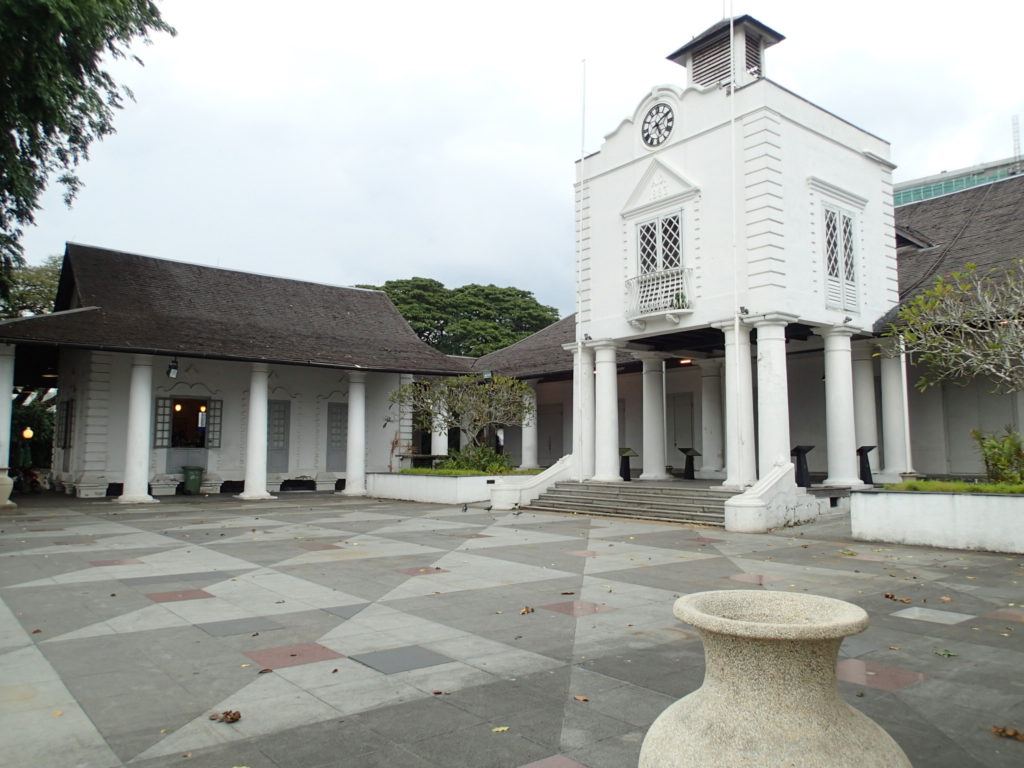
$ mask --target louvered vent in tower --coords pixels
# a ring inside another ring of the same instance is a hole
[[[763,75],[761,53],[761,37],[747,33],[745,40],[745,65],[747,73],[758,78]]]
[[[691,68],[691,77],[693,82],[702,86],[707,86],[730,80],[730,42],[728,36],[723,36],[693,53]]]

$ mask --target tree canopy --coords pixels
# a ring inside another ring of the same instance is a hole
[[[45,314],[53,311],[59,280],[63,257],[54,255],[47,258],[43,264],[37,266],[23,265],[15,267],[12,271],[9,286],[9,292],[6,298],[0,296],[0,318],[14,318],[32,315]]]
[[[922,366],[923,372],[916,386],[922,390],[942,381],[984,378],[993,384],[995,391],[1006,393],[1024,390],[1024,261],[1016,261],[1006,267],[982,270],[970,263],[961,271],[938,278],[935,284],[901,307],[888,335],[902,338],[905,351]]]
[[[414,381],[391,392],[389,402],[412,413],[414,427],[430,432],[445,432],[453,428],[459,429],[473,446],[479,446],[485,431],[488,427],[515,426],[531,423],[535,416],[531,387],[524,382],[512,378],[497,376],[486,380],[472,376],[461,376],[450,378],[433,378]],[[392,413],[386,421],[395,421],[399,417]]]
[[[546,327],[559,319],[557,309],[540,304],[531,292],[512,287],[471,284],[448,290],[440,281],[419,277],[408,279],[388,281],[382,286],[360,286],[383,290],[420,338],[428,344],[447,354],[479,357],[507,346]]]
[[[150,32],[176,33],[162,18],[156,4],[150,0],[0,0],[0,149],[0,293],[6,290],[11,269],[22,262],[22,250],[19,241],[24,227],[33,224],[40,196],[53,174],[64,188],[65,203],[69,205],[82,183],[73,170],[88,157],[90,143],[114,132],[113,115],[132,94],[128,88],[119,85],[104,67],[109,60],[127,57],[129,44],[137,38],[148,42]]]

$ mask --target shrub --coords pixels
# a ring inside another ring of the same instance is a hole
[[[1019,484],[1024,483],[1024,447],[1019,433],[1013,431],[1010,427],[1006,427],[1003,433],[984,433],[979,430],[972,430],[971,436],[977,443],[985,465],[988,480],[994,483],[1008,483]]]
[[[510,459],[504,455],[500,455],[492,448],[488,446],[478,446],[468,445],[460,451],[454,451],[436,466],[441,470],[464,470],[480,472],[488,474],[507,474],[512,472],[514,468]]]
[[[914,480],[896,484],[889,484],[884,486],[884,490],[950,493],[972,493],[1011,494],[1015,495],[1024,494],[1024,484],[1002,483],[975,483],[966,481]]]

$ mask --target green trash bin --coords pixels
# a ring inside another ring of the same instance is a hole
[[[201,490],[201,485],[204,468],[192,466],[183,466],[184,478],[184,484],[183,493],[190,495],[198,495]]]

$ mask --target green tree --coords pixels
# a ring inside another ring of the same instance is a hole
[[[11,268],[23,262],[20,238],[24,227],[33,223],[40,196],[53,174],[64,188],[65,203],[69,205],[82,184],[74,169],[88,157],[90,143],[114,132],[113,115],[132,94],[128,88],[119,85],[104,67],[109,60],[127,57],[129,43],[138,38],[148,42],[151,31],[175,34],[151,0],[0,0],[0,139],[0,294],[8,289]]]
[[[546,327],[559,319],[556,308],[540,304],[531,292],[512,287],[471,284],[450,290],[437,280],[415,277],[410,279],[389,281],[378,288],[386,293],[399,311],[422,340],[446,354],[479,357],[512,344]]]
[[[901,339],[905,350],[924,370],[916,385],[921,391],[944,380],[987,379],[997,392],[1010,393],[1024,390],[1024,261],[1016,261],[1007,266],[982,271],[970,263],[961,271],[938,278],[934,285],[903,305],[888,333],[892,337]]]
[[[32,315],[45,314],[53,311],[62,264],[62,256],[50,256],[39,266],[17,266],[12,271],[9,293],[6,298],[0,297],[0,318],[14,318]]]
[[[471,445],[481,446],[487,427],[520,426],[531,423],[535,416],[531,387],[518,379],[498,376],[488,379],[469,376],[448,378],[434,378],[415,381],[394,390],[389,397],[389,403],[412,414],[414,427],[430,432],[441,432],[456,428],[464,434]],[[398,415],[392,411],[387,418],[386,423],[397,420]]]
[[[50,467],[52,462],[52,454],[55,411],[52,401],[48,403],[41,403],[37,401],[26,406],[18,405],[13,408],[12,413],[10,441],[10,466]],[[34,433],[32,439],[26,440],[21,436],[25,427],[31,427]]]

